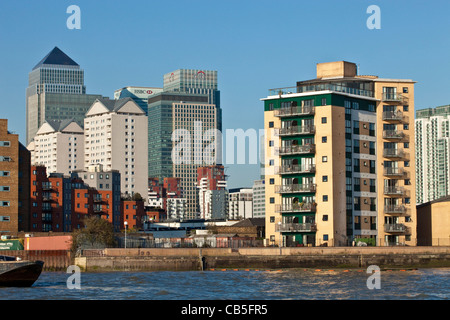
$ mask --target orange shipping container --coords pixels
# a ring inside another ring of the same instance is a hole
[[[70,250],[72,242],[72,236],[51,236],[47,237],[29,237],[25,238],[24,249],[27,250]]]

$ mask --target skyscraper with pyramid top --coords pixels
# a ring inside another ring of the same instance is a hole
[[[57,47],[55,47],[35,66],[29,74],[29,85],[26,91],[26,124],[27,145],[31,142],[40,127],[48,120],[62,120],[72,118],[81,126],[83,126],[84,117],[86,112],[97,98],[102,98],[101,95],[86,94],[86,88],[84,84],[84,72],[77,63]]]

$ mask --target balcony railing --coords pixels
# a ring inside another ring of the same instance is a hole
[[[387,233],[406,233],[408,229],[404,224],[393,223],[395,224],[385,224],[384,227],[384,231]]]
[[[394,121],[399,122],[403,121],[404,117],[402,112],[400,111],[384,111],[382,115],[382,120],[387,121]]]
[[[276,148],[276,152],[280,155],[302,154],[306,154],[315,153],[315,144],[310,144],[306,145],[293,145],[284,147]]]
[[[391,102],[402,102],[406,99],[405,98],[402,94],[398,93],[383,93],[382,96],[382,101]]]
[[[384,130],[383,133],[383,138],[386,139],[402,139],[406,136],[405,135],[402,131],[394,130]]]
[[[385,186],[384,189],[384,194],[387,195],[392,195],[399,196],[404,195],[404,189],[400,187],[394,186]]]
[[[288,185],[277,185],[275,188],[275,192],[278,193],[308,193],[315,192],[316,190],[316,184],[290,184]]]
[[[385,205],[384,208],[384,212],[388,214],[404,214],[406,211],[406,207],[402,205]]]
[[[387,148],[383,150],[383,156],[387,158],[403,158],[405,155],[402,149],[399,149]]]
[[[295,87],[289,87],[281,88],[269,89],[269,96],[277,95],[281,95],[306,92],[323,91],[330,91],[341,92],[351,94],[364,96],[369,97],[374,97],[374,92],[370,90],[366,90],[349,87],[341,84],[336,83],[321,83],[317,84],[311,84],[303,85]]]
[[[314,134],[315,132],[315,126],[311,125],[309,125],[304,126],[293,126],[286,128],[275,129],[275,134],[281,136],[297,135]]]
[[[304,212],[315,212],[316,210],[316,205],[313,203],[305,202],[307,203],[296,203],[286,204],[276,205],[275,208],[275,212],[279,213],[283,213]]]
[[[316,109],[312,106],[293,106],[291,107],[287,107],[274,110],[274,115],[280,117],[293,116],[297,116],[314,115]]]
[[[278,167],[275,171],[276,174],[292,174],[311,173],[315,173],[315,165],[313,164],[310,164],[306,165],[287,165]]]
[[[103,201],[102,197],[94,197],[93,200],[95,203],[99,203]]]
[[[387,176],[395,176],[400,177],[405,175],[406,173],[403,168],[391,167],[385,167],[384,170],[384,175]]]
[[[317,227],[315,223],[280,223],[282,224],[277,224],[275,230],[277,232],[313,232],[317,231]]]

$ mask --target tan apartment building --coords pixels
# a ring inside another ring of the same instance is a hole
[[[373,245],[416,244],[416,219],[414,188],[414,169],[409,165],[414,163],[414,121],[414,82],[410,80],[382,79],[375,76],[360,76],[354,63],[341,61],[317,64],[317,79],[297,82],[296,87],[271,89],[268,96],[264,98],[266,139],[265,149],[266,219],[266,236],[268,245],[297,246],[336,246],[362,243]]]
[[[105,171],[116,170],[120,172],[121,180],[121,193],[132,195],[138,193],[144,198],[146,198],[148,191],[148,128],[147,117],[144,111],[130,98],[118,99],[120,100],[97,99],[88,111],[84,120],[84,170],[86,170],[92,165],[102,164]]]
[[[65,120],[48,120],[40,127],[31,143],[27,147],[31,154],[31,161],[32,165],[45,165],[47,173],[61,173],[69,176],[73,171],[84,169],[84,129],[73,119],[67,119]]]
[[[450,246],[450,196],[446,196],[435,200],[417,205],[417,229],[418,239],[417,244],[420,246]]]
[[[0,119],[0,235],[9,235],[13,236],[22,231],[28,231],[30,222],[29,217],[29,205],[30,199],[29,194],[30,186],[29,182],[30,174],[30,153],[19,141],[19,136],[8,131],[8,119]]]

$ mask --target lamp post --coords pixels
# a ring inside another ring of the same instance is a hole
[[[126,221],[124,222],[125,230],[125,250],[127,247],[127,228],[128,222]]]

